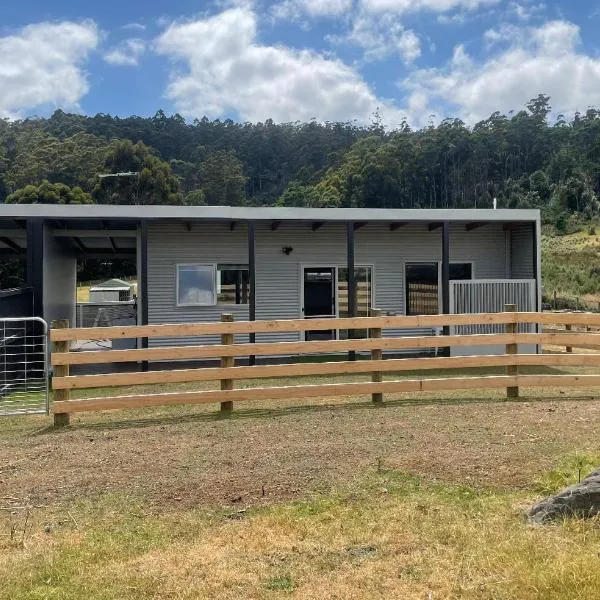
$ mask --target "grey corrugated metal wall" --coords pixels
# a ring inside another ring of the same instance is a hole
[[[534,277],[533,231],[531,224],[522,224],[510,231],[511,249],[511,271],[510,276],[514,279],[525,279]]]
[[[193,224],[190,231],[184,224],[150,224],[148,241],[149,323],[216,321],[222,312],[232,312],[237,320],[248,319],[248,306],[176,307],[176,264],[181,263],[247,263],[247,233],[245,225],[237,225],[232,231],[228,223]],[[269,224],[256,224],[257,302],[257,319],[290,319],[300,317],[301,265],[344,266],[346,261],[346,240],[344,224],[327,224],[313,232],[310,224],[283,223],[274,232]],[[407,225],[392,232],[386,224],[368,224],[355,232],[356,265],[373,265],[373,305],[382,310],[397,313],[404,313],[404,263],[414,261],[441,261],[441,229],[429,231],[426,224]],[[450,250],[452,262],[474,262],[474,277],[479,278],[506,278],[507,253],[506,237],[501,224],[495,222],[468,232],[463,225],[451,225]],[[257,341],[298,339],[298,334],[257,335]],[[293,250],[288,257],[281,251],[284,246],[291,246]],[[174,340],[152,340],[153,344],[173,343]],[[204,343],[212,341],[204,337]]]
[[[242,264],[247,263],[247,226],[239,224],[231,231],[229,223],[193,224],[189,231],[185,223],[150,225],[148,229],[148,299],[149,323],[182,323],[220,320],[220,315],[225,312],[234,314],[236,320],[248,320],[248,305],[239,305],[191,307],[178,307],[176,300],[176,265],[188,263],[209,264],[219,263]],[[150,345],[159,345],[170,344],[181,340],[151,339]],[[217,338],[206,337],[195,341],[199,343],[217,343]],[[238,341],[244,341],[241,335]]]

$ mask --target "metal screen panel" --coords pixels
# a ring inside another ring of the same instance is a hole
[[[76,311],[76,327],[125,326],[137,324],[137,305],[135,301],[130,301],[126,302],[108,302],[86,303],[78,303]]]
[[[47,323],[40,318],[30,317],[28,318],[0,318],[0,416],[49,412],[48,361]]]
[[[536,308],[535,298],[536,288],[536,281],[531,279],[511,280],[463,280],[450,282],[450,312],[454,314],[467,313],[491,313],[504,312],[506,304],[515,304],[519,312],[535,312]],[[451,333],[459,335],[484,334],[500,333],[504,331],[504,325],[467,325],[451,327]],[[533,332],[533,324],[522,324],[520,331],[525,332]]]

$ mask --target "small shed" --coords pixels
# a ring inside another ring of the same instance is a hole
[[[134,284],[120,279],[111,279],[90,287],[89,298],[89,303],[114,302],[128,302],[133,299],[134,289]]]

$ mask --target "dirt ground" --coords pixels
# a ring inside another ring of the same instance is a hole
[[[348,483],[377,469],[394,468],[437,481],[503,489],[528,488],[540,473],[554,467],[572,453],[600,453],[600,398],[590,390],[575,400],[555,389],[547,395],[538,390],[535,397],[507,403],[498,396],[478,399],[466,395],[434,399],[395,398],[379,408],[364,399],[331,398],[323,403],[300,407],[296,404],[238,405],[231,417],[220,418],[216,407],[188,407],[82,415],[73,419],[71,428],[53,432],[46,417],[11,418],[0,421],[0,497],[43,506],[60,505],[113,492],[143,499],[149,510],[159,511],[177,506],[253,506],[302,497]]]

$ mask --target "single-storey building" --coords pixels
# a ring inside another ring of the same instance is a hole
[[[89,287],[89,303],[114,302],[128,302],[133,299],[135,286],[134,284],[117,278],[112,278]]]
[[[501,311],[506,303],[516,303],[519,310],[538,310],[541,305],[540,259],[540,215],[538,210],[440,209],[334,209],[259,207],[212,207],[80,205],[0,205],[0,256],[27,255],[27,280],[33,295],[33,313],[49,321],[60,318],[75,321],[76,259],[86,257],[129,257],[137,259],[138,303],[138,324],[214,321],[223,313],[233,313],[236,320],[313,318],[353,315],[364,316],[373,306],[389,314],[418,314]],[[308,339],[341,338],[346,332],[335,331],[256,335],[256,341],[293,340],[304,334]],[[175,340],[153,339],[149,344],[172,344]]]

